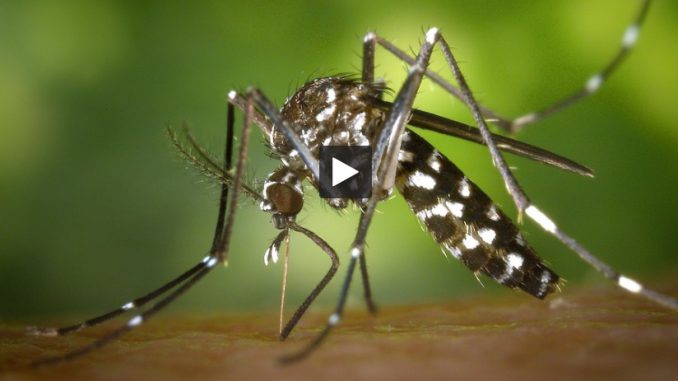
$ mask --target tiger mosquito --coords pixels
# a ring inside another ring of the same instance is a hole
[[[215,233],[209,254],[201,261],[168,283],[109,312],[74,325],[57,328],[28,328],[35,335],[60,336],[103,323],[129,311],[139,309],[154,301],[151,306],[111,332],[86,346],[58,356],[38,359],[32,366],[58,363],[85,355],[141,325],[189,289],[220,263],[227,264],[239,193],[260,203],[260,210],[271,213],[273,226],[281,231],[264,253],[264,263],[276,262],[292,230],[306,236],[330,258],[332,266],[280,331],[280,340],[287,338],[305,312],[339,269],[339,259],[334,249],[318,235],[297,223],[295,217],[303,208],[305,179],[317,189],[319,185],[319,147],[324,146],[372,146],[372,192],[370,197],[357,199],[335,198],[325,200],[334,209],[346,209],[352,202],[362,210],[357,231],[351,245],[349,262],[337,304],[321,332],[301,350],[280,359],[285,362],[300,360],[314,351],[341,320],[354,271],[359,266],[367,308],[376,313],[370,286],[365,255],[366,236],[378,203],[387,199],[395,186],[412,211],[446,253],[459,260],[473,272],[483,274],[510,288],[517,288],[541,300],[558,288],[560,278],[537,255],[516,226],[484,192],[464,175],[462,171],[407,125],[438,132],[487,146],[493,163],[499,172],[517,210],[519,222],[524,214],[603,275],[625,290],[677,311],[678,299],[648,289],[635,280],[617,272],[560,229],[551,218],[532,203],[513,175],[500,151],[524,157],[585,176],[594,175],[589,168],[551,152],[490,132],[488,122],[511,134],[562,110],[596,92],[634,47],[650,4],[650,0],[643,0],[633,22],[625,29],[619,50],[602,70],[588,78],[580,89],[544,108],[515,118],[504,117],[477,102],[467,83],[447,42],[437,28],[428,29],[417,55],[413,57],[372,31],[363,38],[362,77],[333,76],[314,79],[302,86],[278,109],[259,89],[251,88],[244,93],[231,91],[228,96],[226,146],[223,165],[204,151],[188,130],[184,130],[188,147],[181,143],[173,130],[168,128],[169,136],[181,154],[204,173],[217,179],[222,185]],[[414,99],[425,76],[464,103],[472,112],[477,128],[413,108]],[[261,192],[243,182],[251,124],[259,126],[282,165],[268,176]],[[377,45],[409,65],[407,77],[391,103],[381,98],[387,88],[373,76]],[[452,84],[428,68],[432,51],[437,45],[440,49],[457,85]],[[233,169],[234,114],[237,106],[244,114],[239,150]]]

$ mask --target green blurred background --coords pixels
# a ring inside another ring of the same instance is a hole
[[[502,113],[513,117],[540,107],[578,87],[612,55],[637,7],[638,1],[450,1],[424,2],[402,1],[191,2],[83,1],[54,2],[0,1],[0,319],[27,321],[53,316],[82,316],[107,310],[152,289],[199,261],[209,248],[217,207],[218,187],[182,161],[170,144],[163,128],[187,121],[211,152],[222,152],[227,90],[257,85],[279,104],[308,78],[334,73],[359,72],[362,35],[373,29],[403,48],[417,47],[426,27],[437,25],[452,45],[479,100]],[[660,1],[651,9],[636,52],[595,96],[522,132],[520,138],[577,160],[596,169],[596,179],[583,178],[521,159],[508,158],[528,193],[562,228],[615,267],[650,283],[676,274],[676,253],[678,102],[678,2]],[[381,205],[369,236],[368,258],[375,295],[381,304],[427,302],[477,294],[509,295],[513,292],[484,279],[484,289],[462,265],[445,257],[399,197]],[[171,308],[176,311],[276,310],[279,298],[282,265],[263,266],[263,253],[276,233],[265,214],[249,201],[241,202],[229,268],[218,269]],[[484,148],[425,132],[431,140],[512,215],[516,215]],[[334,244],[344,263],[357,219],[356,213],[336,214],[315,195],[308,197],[300,221]],[[288,301],[296,306],[324,273],[330,261],[299,234],[292,238]],[[603,282],[600,276],[529,221],[524,226],[528,239],[570,285]],[[420,108],[470,122],[464,107],[429,82],[424,82],[417,103]],[[377,74],[397,89],[406,71],[403,64],[379,50]],[[267,156],[258,135],[251,151],[249,178],[262,179],[277,163]],[[343,270],[317,302],[326,308],[335,302]],[[362,308],[359,282],[349,300],[351,307]],[[441,55],[435,54],[432,68],[448,76]]]

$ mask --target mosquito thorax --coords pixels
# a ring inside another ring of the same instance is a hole
[[[373,100],[379,98],[383,90],[383,86],[367,84],[345,77],[323,77],[308,82],[286,101],[281,110],[282,116],[317,158],[320,145],[357,146],[364,146],[373,144],[377,132],[383,123],[385,113],[374,105]],[[289,158],[294,156],[294,150],[277,128],[274,128],[270,138],[271,147],[286,160],[291,168],[296,168],[296,164],[302,161]]]
[[[379,84],[368,84],[346,77],[323,77],[308,82],[287,99],[281,110],[282,117],[297,134],[315,158],[319,159],[319,146],[364,146],[373,145],[385,118],[385,112],[374,104],[374,100],[379,98],[384,90],[384,86]],[[280,157],[284,167],[302,179],[308,178],[317,189],[319,180],[312,177],[298,153],[282,134],[278,128],[274,127],[269,137],[270,146],[275,154]],[[348,207],[349,199],[326,199],[331,208],[342,209]],[[360,200],[351,200],[360,204]],[[267,201],[272,201],[264,194]]]

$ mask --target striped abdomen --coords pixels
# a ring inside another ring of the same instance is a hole
[[[399,153],[396,186],[418,218],[444,250],[463,262],[470,270],[482,273],[511,288],[517,287],[538,298],[543,298],[555,289],[559,278],[554,272],[547,268],[523,238],[516,226],[491,200],[485,193],[472,182],[451,162],[426,141],[412,131],[406,131],[403,136],[402,148]]]

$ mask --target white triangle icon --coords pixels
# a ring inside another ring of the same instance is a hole
[[[333,187],[356,175],[359,171],[350,166],[335,158],[332,158],[332,185]]]

